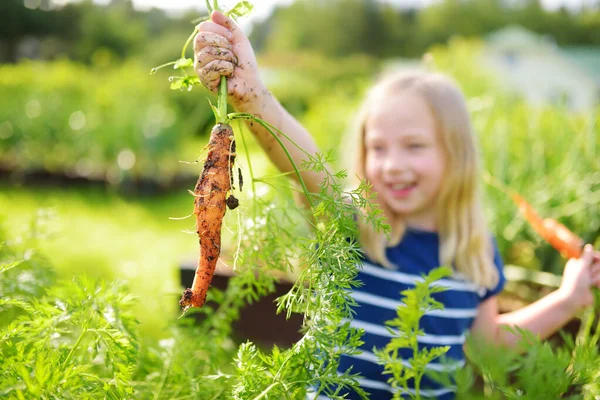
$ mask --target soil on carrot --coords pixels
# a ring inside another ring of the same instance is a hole
[[[199,236],[200,252],[198,260],[198,265],[192,287],[185,290],[179,304],[185,311],[190,307],[202,307],[205,303],[208,290],[212,280],[221,249],[221,226],[228,205],[230,209],[236,208],[239,203],[236,198],[229,194],[232,189],[232,177],[233,163],[235,159],[235,142],[232,128],[225,124],[218,124],[212,129],[209,144],[209,149],[204,166],[193,193],[195,197],[194,206],[194,213],[196,217],[196,232]]]

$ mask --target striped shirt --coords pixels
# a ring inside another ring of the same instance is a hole
[[[396,309],[401,303],[401,292],[415,287],[415,282],[421,280],[421,276],[439,266],[439,238],[437,233],[409,228],[399,245],[387,249],[387,257],[394,264],[399,266],[399,270],[390,270],[365,260],[357,278],[364,284],[353,291],[352,295],[358,305],[354,310],[356,314],[350,326],[364,330],[362,350],[361,354],[341,357],[339,371],[345,371],[352,366],[352,372],[359,373],[363,377],[359,381],[362,388],[369,393],[371,399],[391,399],[394,391],[387,381],[391,376],[383,373],[384,367],[378,364],[372,348],[383,349],[393,337],[384,323],[397,317]],[[476,317],[478,305],[486,299],[499,293],[503,288],[505,281],[502,271],[503,263],[494,244],[494,260],[500,276],[499,284],[492,290],[486,289],[456,275],[438,282],[448,290],[431,295],[445,306],[443,310],[430,311],[421,320],[420,328],[426,333],[418,338],[419,349],[443,346],[450,346],[443,363],[435,359],[426,370],[442,372],[452,371],[462,367],[465,362],[463,347],[465,336]],[[425,375],[422,380],[420,393],[422,397],[444,399],[454,399],[454,388],[443,386]],[[408,349],[400,349],[399,356],[407,366],[413,352]],[[356,393],[348,393],[348,399],[360,398]],[[414,387],[409,386],[409,391],[414,391]]]

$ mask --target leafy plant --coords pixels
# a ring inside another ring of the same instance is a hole
[[[467,343],[467,354],[471,364],[466,366],[470,374],[478,374],[483,377],[485,398],[509,399],[513,398],[534,399],[548,398],[593,399],[600,393],[598,382],[600,370],[600,361],[596,344],[590,340],[576,342],[570,337],[564,334],[565,346],[553,348],[549,342],[540,340],[528,331],[514,327],[506,327],[521,338],[515,350],[509,349],[469,337]],[[459,383],[459,398],[467,398],[480,391],[472,382]]]
[[[10,398],[95,398],[102,397],[115,399],[130,398],[133,392],[130,381],[135,367],[134,361],[137,351],[137,338],[134,332],[135,318],[128,312],[133,297],[117,284],[109,285],[94,282],[85,278],[79,278],[45,290],[41,287],[42,281],[35,281],[39,287],[36,296],[18,296],[16,290],[5,292],[0,302],[0,312],[16,308],[23,312],[10,316],[9,323],[0,330],[0,362],[3,366],[0,376],[0,395]],[[2,262],[0,266],[0,286],[6,288],[12,272],[16,272],[19,268],[26,267],[26,263]],[[20,276],[27,274],[25,269]]]
[[[443,286],[433,284],[438,280],[452,275],[452,270],[447,267],[440,267],[430,271],[427,275],[423,276],[423,280],[416,283],[415,288],[402,291],[403,302],[397,309],[397,318],[386,322],[389,327],[398,329],[389,329],[390,333],[394,336],[384,349],[375,349],[374,352],[377,356],[381,364],[385,365],[384,374],[392,375],[388,381],[396,391],[394,395],[394,399],[400,399],[407,393],[413,398],[418,399],[422,398],[420,391],[421,381],[426,372],[426,366],[434,360],[443,356],[449,350],[448,346],[419,350],[418,343],[418,337],[424,335],[419,323],[422,317],[428,312],[435,310],[440,310],[444,308],[443,304],[435,300],[431,295],[446,290]],[[406,365],[399,355],[399,349],[411,349],[413,354]],[[409,391],[408,384],[409,380],[414,380],[415,391],[414,395]]]
[[[419,327],[419,321],[429,311],[443,309],[443,305],[433,299],[430,295],[446,289],[434,284],[436,280],[451,275],[451,270],[444,266],[432,271],[413,289],[402,291],[403,303],[397,310],[398,317],[388,323],[394,336],[385,348],[373,350],[385,368],[385,373],[391,375],[388,381],[396,390],[393,398],[402,398],[407,395],[415,399],[421,399],[420,384],[422,377],[426,375],[446,386],[456,388],[456,396],[460,399],[490,398],[495,399],[557,399],[561,398],[580,399],[594,399],[600,392],[598,381],[600,374],[600,359],[597,347],[600,331],[596,330],[594,336],[589,335],[589,323],[578,341],[563,333],[564,346],[553,348],[550,342],[541,340],[530,332],[516,327],[504,327],[520,338],[516,348],[507,348],[468,334],[466,345],[467,365],[451,372],[426,370],[426,366],[436,358],[442,358],[442,365],[448,362],[443,357],[449,347],[436,347],[429,350],[419,350],[417,345],[419,336],[422,332]],[[411,349],[414,355],[405,363],[399,356],[399,349]],[[415,392],[409,391],[407,383],[414,380]],[[482,388],[478,383],[478,378],[484,383]]]

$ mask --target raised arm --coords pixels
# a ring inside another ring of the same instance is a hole
[[[266,121],[281,131],[309,154],[317,153],[318,149],[312,137],[294,117],[289,114],[265,86],[259,76],[257,62],[250,42],[235,22],[221,13],[214,11],[210,20],[202,23],[197,27],[199,32],[194,42],[195,68],[198,75],[205,87],[216,92],[221,76],[228,76],[228,100],[238,112],[250,113]],[[247,122],[249,127],[270,159],[281,172],[292,172],[292,165],[278,143],[267,130],[255,122]],[[301,174],[309,192],[318,192],[320,184],[324,178],[324,174],[308,171]],[[296,164],[300,166],[307,158],[305,154],[283,136],[279,135]]]
[[[537,301],[521,309],[508,313],[499,315],[497,301],[494,296],[480,305],[472,330],[475,335],[483,337],[494,343],[512,346],[517,344],[519,337],[504,329],[503,326],[516,326],[528,330],[542,339],[549,337],[561,328],[584,308],[592,305],[594,300],[592,288],[600,286],[600,252],[594,252],[591,245],[586,245],[582,257],[578,259],[570,259],[566,264],[560,288]]]

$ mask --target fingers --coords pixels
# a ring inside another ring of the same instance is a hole
[[[210,90],[215,90],[219,84],[221,75],[228,76],[232,74],[234,66],[232,62],[221,60],[213,60],[205,65],[203,68],[197,69],[198,75],[200,80],[203,84],[206,87]]]
[[[582,261],[583,261],[584,265],[591,265],[593,261],[594,257],[594,253],[593,248],[590,244],[588,244],[584,246],[583,253],[581,257]]]
[[[244,33],[234,21],[220,12],[215,11],[211,15],[211,20],[205,21],[198,25],[198,32],[194,41],[194,67],[201,82],[206,88],[214,92],[218,86],[222,76],[234,78],[234,71],[238,71],[239,63],[253,67],[256,63],[250,43]],[[257,71],[251,67],[242,82],[228,84],[228,94],[234,95],[245,90],[247,78]]]
[[[593,286],[600,288],[600,262],[597,258],[598,254],[598,252],[593,252],[592,250],[592,256],[591,254],[592,260],[590,261],[590,265],[589,269],[591,281]]]
[[[219,84],[221,75],[230,76],[233,72],[236,59],[232,51],[232,45],[225,36],[232,36],[230,32],[225,28],[210,21],[206,21],[198,26],[199,32],[194,39],[195,65],[195,69],[200,80],[204,86],[210,90],[214,91]]]
[[[235,57],[231,51],[226,49],[216,47],[208,46],[201,49],[196,55],[196,68],[201,68],[203,67],[212,61],[217,60],[227,61],[234,64],[236,63]]]
[[[214,22],[210,20],[206,20],[199,24],[197,28],[199,32],[209,32],[217,34],[224,37],[228,40],[230,40],[234,37],[231,31],[225,27]]]
[[[595,277],[599,277],[600,279],[600,261],[599,261],[595,259],[594,260],[590,267],[590,274],[593,280],[594,279],[595,281]]]
[[[600,288],[600,270],[596,272],[591,274],[591,277],[592,285]]]
[[[229,50],[233,49],[231,43],[223,36],[219,34],[212,32],[208,32],[200,31],[196,36],[194,42],[194,51],[195,53],[199,52],[202,48],[209,46],[223,48]]]
[[[244,34],[237,24],[231,19],[220,12],[216,11],[212,11],[211,18],[213,22],[229,30],[233,34],[232,41],[237,42],[245,38]]]
[[[600,252],[598,251],[594,251],[593,256],[593,260],[595,263],[600,262]]]

